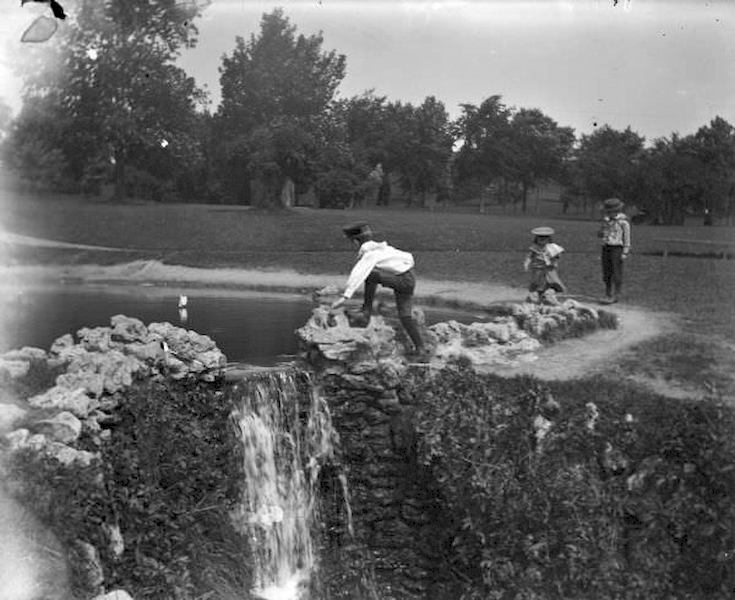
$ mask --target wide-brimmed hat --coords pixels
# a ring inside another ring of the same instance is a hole
[[[372,235],[373,231],[370,226],[370,225],[364,222],[359,222],[351,224],[342,227],[343,232],[346,237],[351,238],[361,235]]]
[[[607,211],[610,210],[619,210],[624,207],[624,203],[618,198],[607,198],[603,203],[603,209]]]
[[[540,226],[542,227],[537,227],[531,230],[532,235],[537,236],[550,236],[554,235],[554,229],[550,227],[544,226]]]

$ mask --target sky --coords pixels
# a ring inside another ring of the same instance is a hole
[[[346,55],[347,72],[338,92],[344,98],[371,90],[390,99],[418,104],[431,94],[443,102],[452,118],[461,114],[461,103],[477,104],[495,93],[510,107],[538,108],[562,125],[573,127],[578,134],[588,134],[605,123],[619,130],[628,127],[650,140],[676,132],[686,136],[719,115],[735,125],[735,2],[728,0],[510,0],[401,0],[283,0],[279,2],[252,0],[213,0],[198,19],[199,43],[195,49],[184,51],[178,63],[202,86],[206,85],[214,107],[219,103],[219,68],[222,56],[233,51],[237,35],[248,38],[259,31],[260,16],[280,6],[300,34],[323,33],[324,48]],[[16,9],[0,27],[0,35],[13,45],[32,18],[31,4]],[[15,108],[19,105],[19,82],[7,76],[8,61],[0,60],[0,96]],[[73,0],[64,3],[73,11]]]

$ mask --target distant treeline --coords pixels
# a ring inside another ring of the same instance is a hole
[[[629,128],[620,132],[606,125],[578,138],[572,128],[560,126],[539,109],[508,107],[499,95],[491,95],[478,105],[464,104],[459,118],[451,120],[442,102],[430,95],[418,107],[368,92],[345,100],[335,96],[346,70],[346,56],[323,49],[322,35],[302,36],[280,9],[263,15],[259,31],[248,40],[238,37],[231,53],[219,65],[222,103],[212,112],[205,92],[174,62],[181,49],[195,45],[197,32],[190,16],[176,10],[171,0],[132,0],[122,3],[80,0],[72,22],[41,48],[35,48],[18,58],[25,80],[23,107],[4,135],[4,160],[31,187],[169,202],[239,203],[267,207],[289,205],[299,200],[321,207],[355,206],[367,201],[384,205],[397,198],[414,205],[475,199],[526,208],[529,191],[550,180],[563,186],[562,206],[590,204],[616,195],[662,224],[680,222],[688,212],[731,218],[735,194],[735,128],[719,116],[692,135],[656,139],[650,143]]]

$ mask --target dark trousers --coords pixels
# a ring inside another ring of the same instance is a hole
[[[370,273],[365,282],[363,309],[368,315],[372,313],[374,297],[378,284],[389,288],[394,291],[398,315],[402,325],[417,350],[423,349],[423,343],[418,325],[412,315],[412,302],[415,285],[415,277],[412,270],[397,275],[376,269]]]
[[[376,269],[374,269],[366,279],[364,289],[364,298],[363,309],[368,313],[372,312],[374,297],[378,284],[389,288],[394,291],[395,298],[399,317],[412,317],[412,301],[415,284],[415,277],[412,270],[397,275]]]
[[[607,295],[611,295],[613,291],[616,295],[620,293],[622,287],[623,277],[623,261],[622,257],[623,247],[619,246],[603,245],[601,257],[602,259],[602,268],[603,280]]]

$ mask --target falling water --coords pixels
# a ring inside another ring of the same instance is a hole
[[[333,457],[333,444],[336,438],[326,403],[312,387],[304,374],[292,369],[263,369],[249,374],[231,390],[239,407],[235,415],[240,427],[244,452],[245,487],[235,521],[249,537],[254,559],[254,595],[265,600],[293,600],[305,598],[315,566],[315,560],[312,536],[315,527],[317,496],[316,489],[320,466]]]

